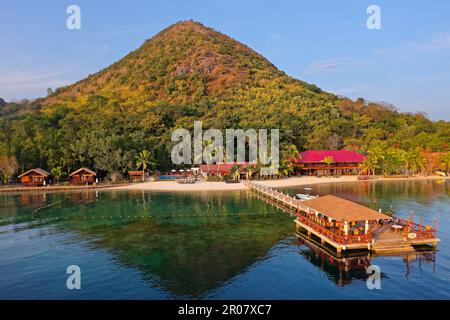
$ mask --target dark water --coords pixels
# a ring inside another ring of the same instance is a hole
[[[110,192],[0,194],[0,299],[171,299],[175,298],[216,299],[450,299],[450,181],[400,181],[389,182],[325,185],[312,185],[313,193],[323,194],[332,193],[375,208],[392,209],[397,216],[407,217],[412,209],[416,217],[423,217],[424,224],[432,224],[434,217],[438,218],[438,236],[441,240],[437,252],[400,256],[378,257],[362,256],[347,259],[343,264],[313,244],[294,237],[295,226],[291,217],[257,199],[251,192],[196,193]],[[368,290],[366,283],[368,265],[378,265],[382,272],[381,290]],[[78,265],[81,269],[81,290],[68,290],[66,268],[70,265]],[[289,193],[306,192],[301,188],[286,189]]]

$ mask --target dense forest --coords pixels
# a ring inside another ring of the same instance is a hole
[[[432,122],[423,114],[402,113],[390,105],[365,101],[361,98],[354,101],[325,92],[318,87],[290,77],[278,69],[266,59],[246,46],[214,30],[192,21],[184,21],[171,26],[145,42],[141,47],[110,66],[70,86],[48,91],[47,97],[16,102],[6,102],[0,98],[0,159],[0,171],[12,175],[13,167],[18,172],[34,167],[59,168],[66,172],[82,166],[92,167],[103,176],[110,174],[120,175],[136,167],[136,158],[141,150],[149,150],[154,166],[162,170],[171,169],[170,152],[173,144],[170,140],[172,131],[176,128],[192,129],[194,121],[203,120],[203,128],[279,128],[282,145],[285,155],[293,150],[348,148],[370,156],[371,161],[365,164],[369,173],[396,174],[413,164],[417,171],[430,172],[430,161],[445,171],[445,156],[450,150],[450,123],[445,121]],[[437,160],[432,155],[441,157]]]

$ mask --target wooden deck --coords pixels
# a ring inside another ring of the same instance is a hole
[[[308,217],[313,213],[319,213],[318,211],[305,205],[303,200],[299,200],[289,195],[270,187],[254,182],[248,181],[244,183],[261,197],[260,198],[271,204],[276,206],[292,216],[295,216],[296,229],[298,234],[302,230],[306,231],[309,237],[317,237],[322,245],[327,245],[333,247],[339,255],[342,251],[355,250],[367,250],[375,253],[382,254],[411,252],[415,251],[415,246],[431,246],[435,248],[439,240],[436,235],[436,230],[429,231],[425,231],[423,226],[404,220],[404,223],[408,223],[410,227],[415,229],[414,238],[409,237],[400,232],[396,232],[392,230],[389,224],[381,226],[376,226],[372,228],[368,234],[354,235],[343,235],[335,230],[326,227],[317,223]],[[395,218],[397,221],[402,219]]]

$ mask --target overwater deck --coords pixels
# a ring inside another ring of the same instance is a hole
[[[385,254],[399,252],[413,252],[417,247],[426,246],[435,248],[438,242],[436,223],[434,227],[412,222],[412,216],[408,220],[389,216],[358,204],[344,199],[329,195],[310,200],[299,200],[270,187],[261,184],[248,181],[246,185],[259,194],[262,198],[295,217],[297,233],[305,230],[308,236],[317,238],[323,246],[330,246],[340,255],[342,251],[357,250],[366,250],[380,254]]]

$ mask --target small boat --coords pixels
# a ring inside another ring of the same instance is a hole
[[[306,194],[296,194],[296,197],[301,200],[309,200],[317,198],[317,196],[314,196]]]

